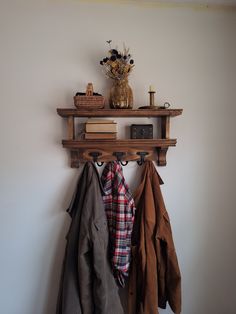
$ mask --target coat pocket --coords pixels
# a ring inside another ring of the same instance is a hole
[[[106,216],[102,216],[103,217],[99,217],[97,220],[96,219],[94,223],[95,229],[95,236],[99,242],[102,247],[102,248],[107,249],[109,238],[109,234],[107,222]]]

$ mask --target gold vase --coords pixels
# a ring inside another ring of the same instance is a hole
[[[116,109],[132,109],[133,105],[133,93],[131,88],[128,83],[128,79],[125,79],[121,80],[114,80],[114,84],[110,91],[110,95],[109,102],[111,108]]]

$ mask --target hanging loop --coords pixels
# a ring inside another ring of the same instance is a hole
[[[145,161],[145,156],[149,154],[146,152],[137,152],[137,155],[141,156],[140,157],[140,158],[137,162],[140,167]]]
[[[99,153],[101,152],[92,152],[88,154],[92,157],[93,157],[93,159],[94,163],[96,163],[100,168],[103,164],[103,162],[98,162],[98,157],[103,154]]]
[[[126,154],[123,152],[115,152],[112,154],[116,157],[118,162],[121,162],[119,163],[123,166],[126,166],[128,163],[128,161],[122,161],[122,159],[121,158]]]
[[[164,108],[167,109],[170,107],[170,103],[169,102],[165,102],[163,105]]]
[[[97,166],[100,167],[105,163],[103,162],[96,162]]]

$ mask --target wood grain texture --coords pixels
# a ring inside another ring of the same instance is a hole
[[[109,109],[87,110],[82,110],[66,108],[57,108],[57,113],[62,117],[66,118],[70,116],[77,117],[156,117],[169,116],[174,117],[182,114],[183,109],[160,109],[156,110],[144,109],[139,109],[135,110],[131,109]]]
[[[161,134],[162,139],[169,139],[170,137],[170,116],[165,116],[167,117],[162,117],[161,122],[161,132],[162,136]]]
[[[68,139],[72,140],[75,139],[75,129],[74,122],[74,118],[73,116],[69,116],[67,120],[68,126]]]
[[[143,149],[148,147],[152,148],[157,147],[164,147],[175,146],[178,140],[174,139],[129,139],[127,140],[105,140],[107,141],[99,140],[91,140],[87,141],[85,140],[62,140],[63,147],[66,148],[73,149],[88,148],[92,148],[96,149],[97,148],[101,148],[114,151],[114,153],[118,149],[120,150],[122,148],[126,150],[129,148],[135,148],[137,147]]]
[[[159,147],[161,148],[157,148],[158,156],[158,165],[161,166],[166,166],[167,162],[166,160],[166,156],[168,149],[169,148],[163,147]]]

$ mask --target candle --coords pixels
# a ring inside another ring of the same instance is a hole
[[[155,92],[154,87],[155,86],[150,85],[149,88],[149,92]]]

